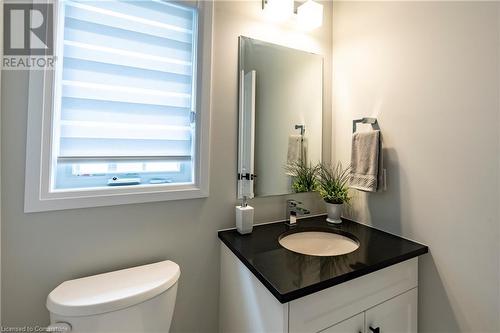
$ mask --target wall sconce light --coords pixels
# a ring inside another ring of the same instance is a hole
[[[294,11],[294,0],[262,0],[262,8],[265,16],[274,21],[281,22],[285,21],[293,15]]]
[[[322,26],[323,20],[323,5],[316,2],[312,0],[308,0],[302,4],[297,7],[297,17],[299,25],[304,29],[310,31]]]
[[[262,8],[265,16],[275,21],[281,22],[285,21],[294,15],[296,18],[300,27],[305,30],[309,31],[317,28],[321,26],[323,22],[323,5],[318,3],[313,0],[307,0],[304,2],[300,2],[292,0],[262,0]]]

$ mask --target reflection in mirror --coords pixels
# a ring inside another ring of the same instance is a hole
[[[321,161],[322,123],[323,59],[318,55],[245,37],[240,37],[240,56],[239,60],[240,84],[239,122],[238,193],[239,199],[244,197],[279,195],[307,191],[311,187],[298,184],[299,175],[304,175],[304,166],[314,165]]]
[[[240,73],[240,88],[239,125],[238,166],[238,177],[239,181],[238,192],[238,198],[253,198],[254,166],[255,120],[255,94],[256,72],[253,70],[246,73],[242,70]]]

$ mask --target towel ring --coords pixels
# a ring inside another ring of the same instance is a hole
[[[303,136],[304,136],[305,132],[305,125],[301,124],[301,125],[296,124],[295,127],[295,129],[300,129],[300,135]]]
[[[371,124],[372,128],[375,130],[380,130],[380,128],[378,124],[377,118],[373,118],[365,117],[364,118],[358,119],[353,120],[353,133],[355,133],[357,128],[357,124],[360,123],[367,124]]]

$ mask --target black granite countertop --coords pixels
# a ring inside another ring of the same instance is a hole
[[[343,223],[337,226],[328,224],[325,220],[325,216],[318,216],[298,220],[298,226],[288,227],[283,222],[279,222],[255,226],[252,233],[247,235],[241,235],[234,229],[218,232],[218,237],[268,289],[282,304],[364,275],[421,255],[428,252],[427,246],[384,232],[353,221],[343,219]],[[349,234],[359,241],[360,245],[358,249],[353,252],[344,255],[323,257],[306,255],[293,252],[282,247],[277,240],[283,233],[307,230],[323,230]]]

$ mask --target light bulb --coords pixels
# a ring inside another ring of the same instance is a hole
[[[300,27],[306,30],[312,30],[317,28],[321,26],[323,22],[323,5],[320,4],[312,0],[308,0],[297,8],[297,17]]]
[[[294,0],[266,0],[264,4],[263,12],[267,19],[278,22],[282,22],[286,20],[292,16],[294,9]]]

